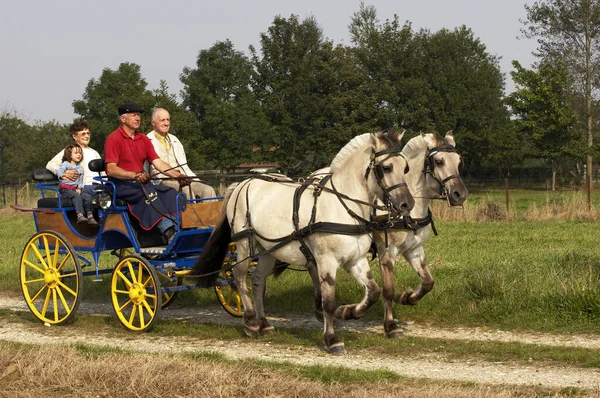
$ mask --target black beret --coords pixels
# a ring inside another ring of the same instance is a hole
[[[142,113],[144,112],[142,108],[141,109],[138,105],[131,103],[126,103],[119,106],[118,109],[119,116],[120,116],[127,113]]]

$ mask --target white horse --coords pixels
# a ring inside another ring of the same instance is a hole
[[[392,308],[393,301],[406,305],[414,305],[433,288],[434,282],[427,265],[423,247],[432,232],[431,215],[429,209],[432,199],[445,199],[450,206],[461,206],[467,198],[468,192],[459,174],[460,157],[455,148],[455,141],[451,131],[442,138],[432,133],[422,134],[408,141],[402,151],[409,164],[410,171],[405,175],[410,190],[415,199],[415,205],[410,215],[412,220],[408,224],[409,229],[403,229],[408,226],[392,227],[386,231],[374,230],[373,238],[376,245],[380,263],[384,306],[384,330],[387,336],[391,338],[402,336],[402,329],[394,319]],[[406,291],[395,295],[393,269],[396,258],[400,253],[420,277],[420,284],[415,291]]]
[[[233,273],[244,309],[245,332],[250,336],[273,333],[275,329],[268,322],[265,316],[263,303],[266,278],[273,270],[276,261],[308,266],[314,283],[322,294],[322,302],[318,304],[324,309],[324,343],[328,353],[341,354],[346,353],[343,342],[334,334],[334,319],[356,319],[379,298],[380,289],[372,276],[366,256],[372,242],[369,218],[377,198],[394,214],[408,215],[415,203],[404,181],[408,163],[400,154],[402,133],[388,133],[363,134],[354,138],[341,149],[332,162],[330,177],[319,179],[308,179],[303,185],[285,180],[263,176],[243,181],[225,198],[221,218],[189,275],[199,276],[199,284],[210,283],[220,270],[230,241],[237,241],[238,262],[234,266]],[[335,288],[336,274],[339,267],[345,268],[365,289],[365,295],[359,303],[335,307]],[[259,259],[252,277],[254,304],[251,300],[246,283],[250,258],[257,250]]]

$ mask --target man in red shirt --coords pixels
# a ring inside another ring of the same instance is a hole
[[[106,169],[106,174],[115,185],[117,197],[127,202],[130,211],[139,221],[142,228],[148,230],[156,225],[169,243],[177,228],[177,206],[176,199],[177,193],[174,189],[159,185],[150,184],[150,178],[144,170],[144,161],[147,161],[164,174],[177,179],[182,187],[189,184],[189,178],[175,169],[171,169],[170,165],[159,158],[154,149],[153,145],[146,135],[136,131],[140,126],[142,109],[137,104],[124,104],[118,107],[121,126],[107,137],[104,148]]]

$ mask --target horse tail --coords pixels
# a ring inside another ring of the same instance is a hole
[[[215,228],[204,246],[204,250],[200,254],[195,264],[190,270],[189,275],[192,276],[196,275],[196,278],[190,278],[197,281],[196,284],[200,287],[209,287],[213,285],[222,266],[231,241],[231,228],[227,216],[227,205],[232,192],[230,190],[225,197],[222,206]]]

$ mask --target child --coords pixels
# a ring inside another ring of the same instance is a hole
[[[82,148],[77,144],[65,146],[62,162],[57,171],[57,175],[60,180],[59,191],[61,196],[61,200],[71,199],[75,208],[77,215],[77,223],[82,223],[86,222],[92,225],[98,225],[93,216],[91,203],[92,197],[88,194],[82,192],[83,188],[83,168],[80,164],[83,158]],[[77,180],[73,181],[63,176],[66,170],[75,170],[78,174]],[[84,209],[86,213],[84,217]]]

